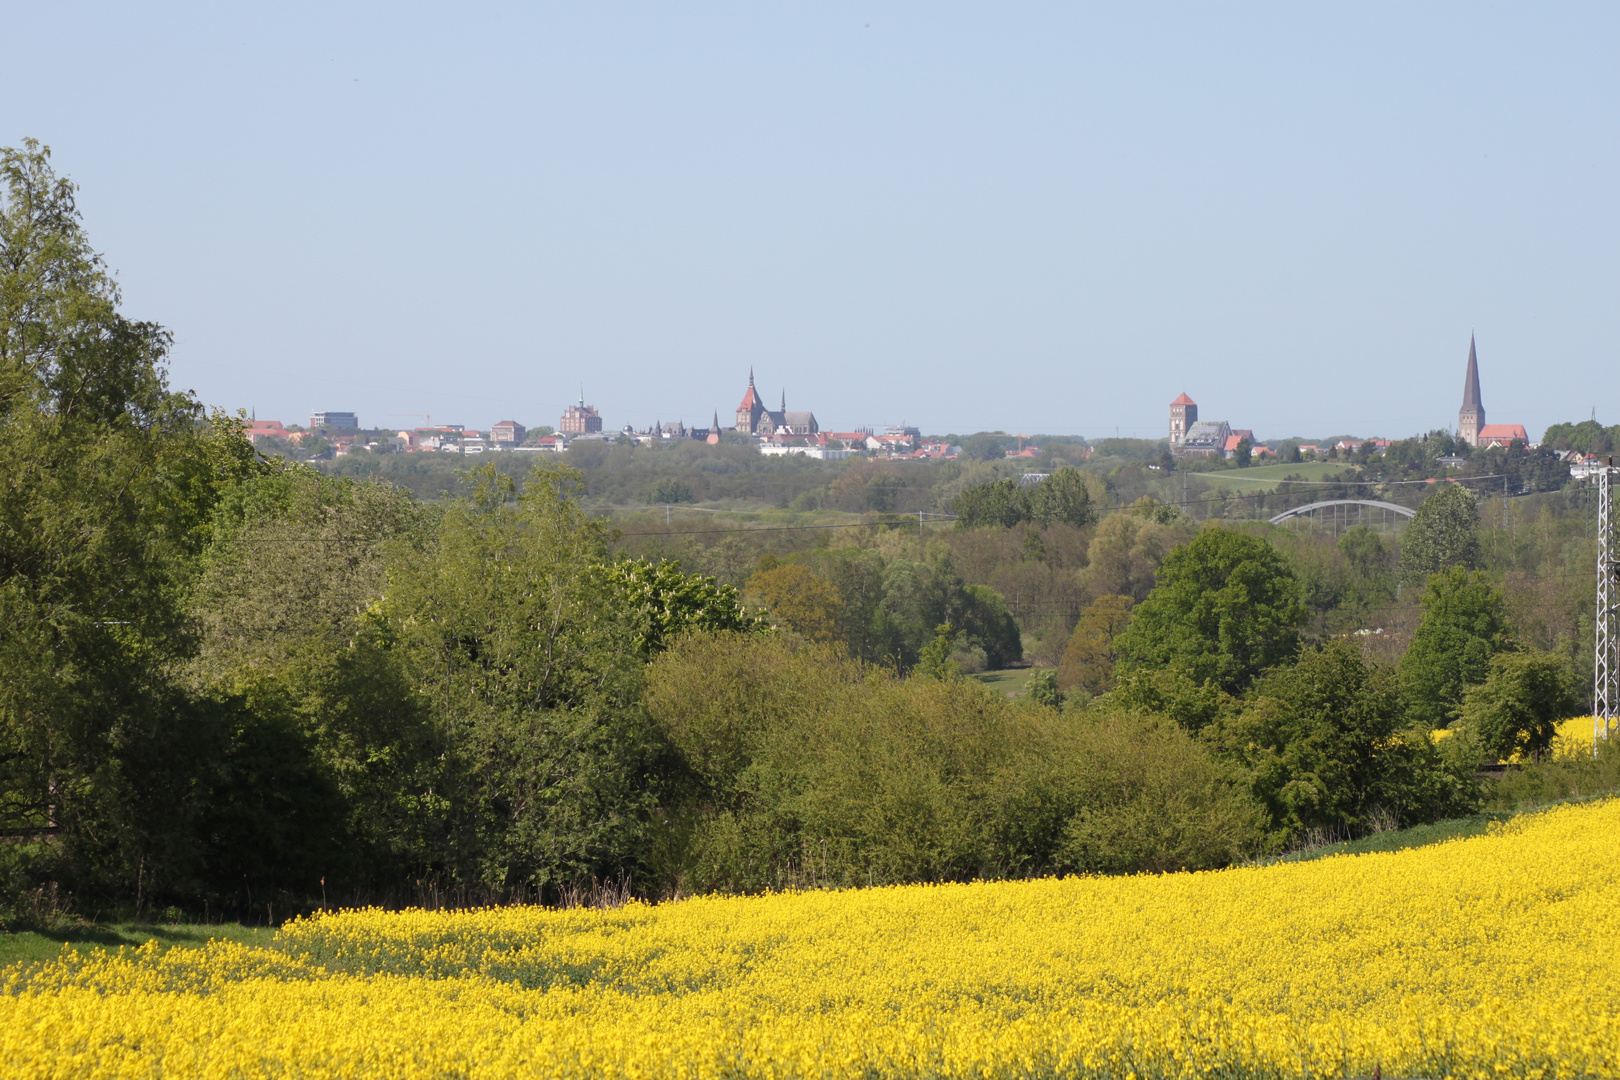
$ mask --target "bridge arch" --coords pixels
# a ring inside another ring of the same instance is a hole
[[[1272,524],[1282,524],[1289,519],[1309,515],[1319,510],[1327,508],[1355,506],[1373,508],[1392,513],[1409,520],[1416,512],[1411,508],[1381,500],[1359,499],[1334,499],[1314,502],[1289,509],[1269,519]]]

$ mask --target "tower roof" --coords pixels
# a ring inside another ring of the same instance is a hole
[[[1477,356],[1474,337],[1471,333],[1462,409],[1481,409],[1482,405],[1477,363]]]
[[[1176,406],[1185,405],[1192,405],[1196,404],[1184,391],[1181,395],[1170,404]]]
[[[743,398],[738,407],[739,411],[744,409],[751,410],[758,408],[764,410],[763,404],[757,393],[754,383],[754,375],[751,367],[750,369],[748,386]]]

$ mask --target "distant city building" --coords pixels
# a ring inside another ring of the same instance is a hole
[[[745,394],[736,411],[736,431],[760,437],[799,437],[815,435],[819,432],[819,424],[811,411],[788,411],[785,407],[785,390],[782,395],[779,410],[772,411],[765,406],[755,386],[754,373],[750,370],[748,385]]]
[[[603,421],[595,408],[585,405],[582,392],[578,405],[571,405],[566,408],[559,422],[558,432],[569,435],[595,434],[603,432]]]
[[[1240,445],[1244,439],[1248,439],[1252,453],[1256,443],[1253,431],[1249,429],[1230,429],[1223,450],[1223,456],[1230,459],[1236,455]]]
[[[354,430],[359,428],[357,416],[354,412],[346,412],[327,411],[312,413],[309,424],[311,429],[328,428],[342,430]]]
[[[1464,397],[1459,413],[1458,435],[1461,440],[1476,447],[1507,446],[1516,440],[1528,444],[1528,433],[1522,424],[1487,424],[1480,388],[1475,338],[1471,335],[1465,380]]]
[[[459,425],[441,425],[398,431],[395,445],[406,451],[455,449],[459,447],[465,429]]]
[[[290,439],[292,434],[286,430],[280,421],[258,421],[254,419],[244,429],[244,433],[249,441],[255,445],[264,439],[271,438]]]
[[[1179,449],[1187,435],[1191,426],[1198,421],[1197,405],[1184,391],[1169,407],[1169,442],[1172,450]]]
[[[1577,451],[1570,451],[1567,456],[1572,459],[1569,469],[1572,478],[1584,480],[1599,474],[1607,467],[1604,461],[1596,455],[1590,454],[1582,455]]]
[[[1486,448],[1496,446],[1507,447],[1515,440],[1529,446],[1527,429],[1521,424],[1492,424],[1480,426],[1477,445]]]
[[[1459,437],[1473,447],[1479,445],[1480,428],[1485,424],[1485,410],[1482,403],[1475,340],[1471,335],[1466,371],[1463,401],[1459,413]]]
[[[921,432],[918,428],[903,424],[887,426],[883,432],[884,436],[898,436],[915,440],[920,439]]]
[[[527,432],[525,426],[515,421],[507,420],[492,425],[489,432],[489,441],[492,445],[507,448],[514,447],[521,444],[525,441]]]
[[[841,460],[852,455],[855,451],[818,446],[766,445],[759,448],[759,453],[763,455],[799,455],[818,460]]]
[[[1181,456],[1198,457],[1224,456],[1231,431],[1227,421],[1195,421],[1189,425],[1176,451]]]

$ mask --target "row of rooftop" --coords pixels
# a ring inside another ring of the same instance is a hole
[[[1273,452],[1259,443],[1251,429],[1232,428],[1227,421],[1198,420],[1198,404],[1183,391],[1169,406],[1169,442],[1173,454],[1182,457],[1235,457],[1246,441],[1256,456],[1262,457]],[[1527,430],[1522,424],[1487,424],[1480,388],[1476,343],[1471,334],[1465,377],[1464,391],[1457,432],[1459,439],[1476,448],[1504,447],[1516,442],[1530,446]],[[1343,440],[1333,449],[1358,451],[1365,442],[1371,442],[1380,451],[1389,444],[1387,440]],[[1302,445],[1300,451],[1322,453],[1326,448]]]
[[[340,455],[358,447],[389,451],[452,450],[463,453],[494,451],[557,452],[580,440],[629,441],[645,445],[684,441],[753,443],[762,454],[796,454],[832,460],[864,452],[892,457],[951,458],[961,448],[923,439],[918,428],[900,424],[882,430],[823,431],[813,411],[787,409],[784,391],[775,410],[768,407],[756,387],[752,370],[731,427],[721,426],[717,409],[708,427],[689,427],[683,421],[655,423],[640,429],[628,424],[618,431],[607,432],[601,414],[582,397],[565,408],[556,427],[530,430],[514,420],[500,421],[483,433],[457,425],[424,425],[379,438],[362,435],[356,413],[331,411],[313,413],[307,432],[290,429],[275,421],[252,421],[246,430],[250,440],[285,439],[297,443],[319,433]],[[1246,449],[1256,461],[1275,456],[1277,451],[1261,442],[1250,428],[1236,428],[1224,420],[1199,420],[1197,403],[1184,392],[1169,405],[1169,445],[1175,457],[1238,457]],[[1523,424],[1487,424],[1481,397],[1476,344],[1471,336],[1457,435],[1473,447],[1530,444]],[[1333,445],[1300,444],[1299,451],[1306,456],[1325,457],[1383,451],[1388,439],[1343,439]],[[1018,449],[1005,451],[1008,457],[1038,457],[1042,451],[1021,441]]]

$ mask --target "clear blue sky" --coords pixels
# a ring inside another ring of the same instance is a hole
[[[1620,423],[1620,175],[1620,7],[1613,4],[482,4],[298,4],[31,4],[9,10],[0,80],[0,144],[37,136],[79,183],[90,236],[120,274],[129,311],[175,330],[174,381],[210,402],[293,423],[315,409],[356,409],[366,424],[410,423],[404,412],[479,428],[499,419],[551,424],[582,381],[610,427],[734,411],[751,365],[768,400],[814,410],[825,428],[907,421],[929,430],[1163,435],[1167,402],[1185,389],[1204,415],[1273,436],[1342,433],[1395,436],[1456,422],[1469,334],[1477,331],[1487,419],[1531,427],[1589,415]]]

